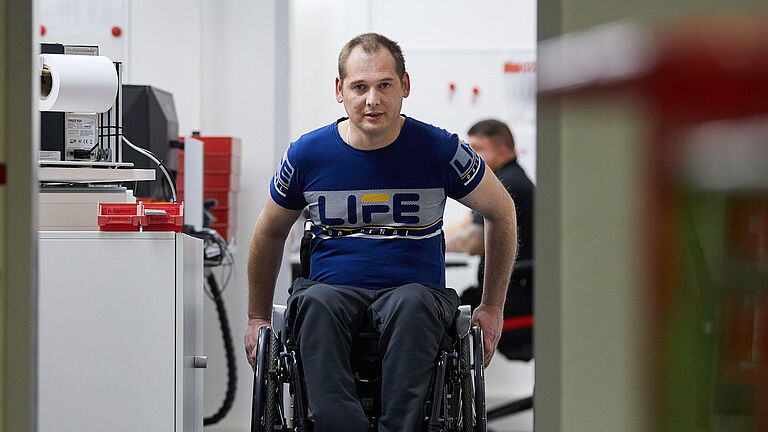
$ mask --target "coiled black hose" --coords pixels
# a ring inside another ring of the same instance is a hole
[[[225,417],[232,407],[235,398],[237,379],[237,369],[231,332],[225,307],[217,282],[212,272],[207,275],[207,280],[214,302],[215,302],[221,330],[223,337],[227,362],[228,380],[225,398],[221,406],[216,413],[211,416],[204,418],[203,424],[208,425],[215,424]]]

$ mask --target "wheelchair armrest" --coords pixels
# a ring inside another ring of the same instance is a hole
[[[281,305],[273,304],[272,317],[272,329],[279,337],[285,341],[285,316],[287,307],[285,305]]]
[[[456,315],[455,324],[457,338],[460,339],[464,337],[469,333],[471,326],[471,305],[460,305],[458,309],[458,314]]]

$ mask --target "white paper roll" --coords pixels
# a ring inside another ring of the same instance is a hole
[[[116,98],[118,87],[117,73],[114,64],[109,58],[101,56],[50,54],[40,54],[44,69],[50,70],[51,84],[50,93],[46,96],[41,94],[39,106],[40,111],[79,112],[105,112],[111,108]]]

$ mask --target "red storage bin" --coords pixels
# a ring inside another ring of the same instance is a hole
[[[145,224],[143,206],[143,202],[131,203],[100,203],[98,205],[98,212],[97,221],[100,231],[139,231],[141,225]]]
[[[217,190],[204,190],[203,194],[204,200],[215,199],[217,203],[212,209],[216,210],[226,208],[237,208],[237,192],[226,190],[228,189],[219,189]]]
[[[217,205],[211,208],[212,214],[217,218],[217,222],[213,223],[211,227],[216,230],[227,240],[234,235],[234,224],[236,220],[237,200],[237,194],[240,184],[240,168],[241,142],[239,138],[227,137],[195,137],[203,142],[204,171],[203,176],[203,200],[216,199]],[[180,154],[179,174],[177,176],[177,195],[181,201],[184,196],[184,155],[182,150]]]
[[[204,190],[209,189],[227,189],[233,191],[239,191],[239,174],[210,174],[206,172],[204,175]]]
[[[239,138],[229,137],[207,137],[199,136],[194,138],[201,140],[204,144],[204,154],[227,154],[237,156],[241,156],[241,141]],[[184,142],[184,137],[180,137],[180,141]]]
[[[179,203],[148,203],[144,204],[145,219],[146,223],[143,225],[145,231],[170,231],[181,232],[183,224],[183,202]]]
[[[203,193],[204,201],[214,199],[218,203],[211,209],[237,208],[237,198],[238,192],[230,191],[226,190],[205,190]],[[177,198],[179,202],[184,201],[184,191],[183,188],[177,190]]]
[[[205,173],[214,173],[223,174],[225,173],[240,174],[240,157],[238,156],[223,154],[204,154],[204,163],[203,168]],[[184,151],[182,150],[179,154],[179,173],[184,173]]]
[[[217,189],[218,190],[224,190],[239,191],[239,174],[212,174],[204,173],[203,186],[204,191]],[[177,177],[177,190],[183,190],[184,178],[184,174],[180,173]]]
[[[219,208],[217,209],[215,208],[210,210],[211,214],[215,217],[217,222],[227,224],[236,222],[236,210],[233,208]]]
[[[240,157],[232,155],[233,156],[227,155],[210,154],[204,156],[204,169],[206,173],[225,173],[240,174]]]

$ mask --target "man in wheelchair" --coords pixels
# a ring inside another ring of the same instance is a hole
[[[306,398],[312,424],[304,425],[303,401],[293,403],[301,421],[295,428],[334,432],[369,430],[370,399],[359,397],[364,390],[351,367],[360,354],[352,347],[360,343],[361,334],[371,335],[380,366],[380,411],[372,427],[382,431],[415,431],[441,429],[437,408],[461,392],[442,391],[446,363],[459,363],[447,353],[469,350],[467,343],[457,351],[450,351],[450,345],[462,344],[454,338],[458,299],[454,290],[446,288],[442,220],[446,197],[454,198],[484,216],[486,231],[486,269],[483,299],[471,317],[485,350],[476,353],[479,376],[491,359],[501,332],[505,294],[516,250],[516,229],[514,203],[494,174],[486,169],[483,160],[454,134],[400,114],[403,99],[410,93],[410,81],[399,45],[383,36],[368,32],[349,41],[339,54],[336,98],[350,116],[302,136],[289,147],[270,186],[270,195],[255,225],[248,258],[249,294],[245,350],[257,376],[275,377],[285,372],[305,379],[289,382],[294,398]],[[273,326],[272,301],[286,235],[304,207],[310,209],[312,240],[308,250],[309,276],[293,283],[280,342],[261,327]],[[256,430],[288,430],[280,421],[258,419]],[[275,363],[255,364],[271,352]],[[470,373],[465,366],[456,372],[459,381]],[[465,411],[462,430],[473,430]],[[273,387],[265,393],[273,399]]]

